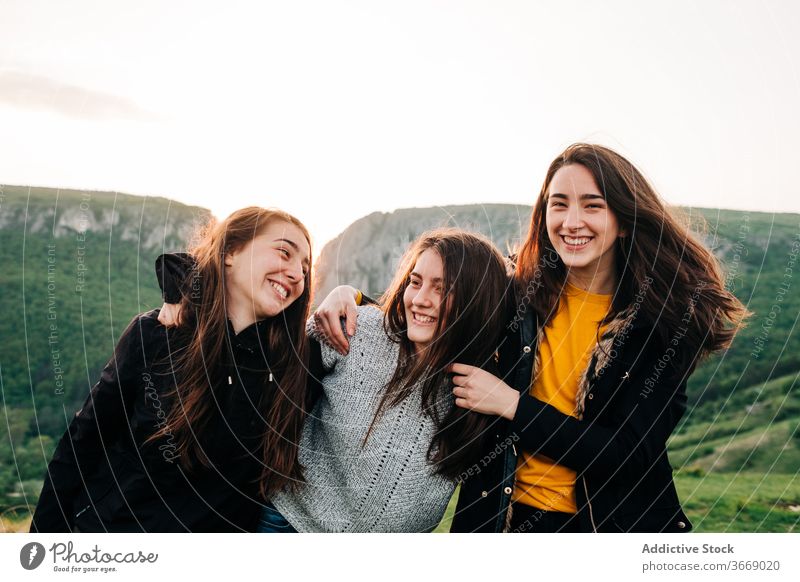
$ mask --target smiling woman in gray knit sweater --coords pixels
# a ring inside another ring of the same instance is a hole
[[[505,317],[505,300],[508,284],[504,260],[491,242],[481,236],[454,229],[441,229],[422,234],[408,249],[390,286],[378,304],[358,307],[358,333],[351,337],[349,350],[331,347],[330,317],[309,318],[307,330],[312,341],[320,342],[323,368],[322,392],[306,420],[300,443],[299,460],[304,469],[304,482],[301,487],[285,488],[266,501],[258,530],[264,532],[429,532],[439,524],[460,475],[474,465],[496,418],[455,407],[446,368],[456,361],[494,371],[495,351]]]
[[[483,434],[492,418],[455,407],[445,370],[451,362],[467,358],[477,366],[493,368],[496,343],[503,320],[502,301],[508,284],[503,259],[491,243],[483,237],[458,230],[449,229],[426,232],[411,246],[379,306],[359,306],[359,326],[347,353],[338,352],[325,341],[327,335],[323,318],[309,320],[308,334],[321,343],[324,370],[323,393],[306,421],[300,445],[300,460],[305,469],[306,484],[294,492],[285,490],[274,496],[262,516],[262,531],[315,531],[338,532],[428,532],[437,526],[454,491],[458,475],[475,462]]]

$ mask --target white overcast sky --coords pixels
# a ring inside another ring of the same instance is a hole
[[[0,1],[0,183],[100,189],[164,196],[210,208],[218,217],[249,204],[283,207],[306,222],[320,246],[361,215],[403,207],[490,202],[533,203],[549,161],[572,141],[602,142],[629,156],[650,177],[668,202],[681,205],[786,212],[800,212],[797,171],[800,159],[800,3],[792,0],[632,2],[463,0],[222,2]]]

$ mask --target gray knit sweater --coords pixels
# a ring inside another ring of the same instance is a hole
[[[304,426],[299,457],[305,469],[306,483],[298,493],[281,492],[270,500],[293,526],[300,532],[419,532],[432,530],[440,522],[456,484],[434,473],[434,468],[427,460],[427,451],[436,427],[430,417],[422,413],[421,390],[416,390],[400,404],[387,410],[376,424],[366,444],[362,445],[379,403],[384,388],[394,372],[398,359],[399,346],[388,338],[383,328],[383,313],[374,307],[366,306],[358,308],[358,328],[355,337],[351,338],[349,355],[342,356],[322,343],[323,364],[327,373],[323,381],[324,392]],[[452,406],[452,399],[448,394],[438,409],[443,412]],[[310,322],[309,332],[313,337],[315,330]]]

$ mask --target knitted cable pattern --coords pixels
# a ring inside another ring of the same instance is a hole
[[[300,444],[300,460],[305,468],[306,483],[297,493],[281,492],[270,500],[293,526],[300,532],[420,532],[433,530],[440,522],[456,484],[434,473],[436,468],[427,461],[427,452],[436,427],[429,415],[422,414],[421,390],[416,390],[399,405],[387,409],[375,425],[366,443],[364,439],[372,422],[385,386],[392,376],[398,362],[399,346],[388,337],[383,328],[383,312],[372,306],[358,307],[358,329],[350,344],[349,355],[342,356],[322,342],[323,363],[327,373],[323,381],[324,392],[306,422]],[[311,317],[307,329],[311,337],[321,337]],[[448,393],[440,404],[442,413],[453,403]]]

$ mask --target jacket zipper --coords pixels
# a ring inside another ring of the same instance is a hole
[[[597,533],[597,530],[593,515],[593,511],[592,508],[587,484],[584,476],[582,476],[582,480],[587,500],[587,504],[589,509],[589,515],[593,533]]]

